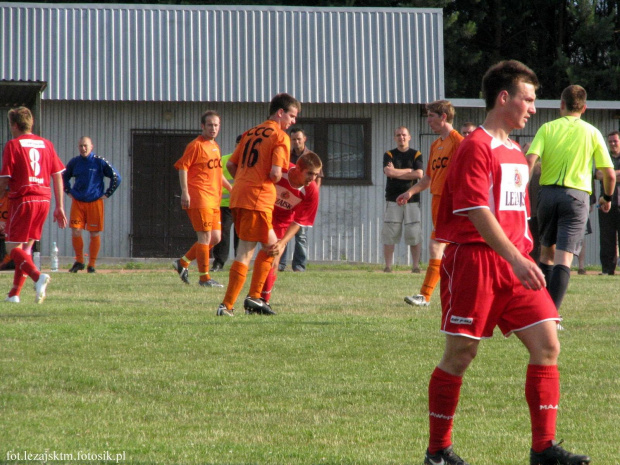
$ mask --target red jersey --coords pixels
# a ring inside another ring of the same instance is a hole
[[[319,201],[319,189],[314,181],[307,186],[304,186],[299,189],[292,187],[288,179],[288,171],[286,171],[276,186],[276,199],[273,214],[273,226],[274,230],[285,230],[294,222],[303,227],[312,227],[316,217]],[[289,170],[296,165],[290,164]]]
[[[183,155],[173,166],[178,170],[183,170],[187,171],[188,192],[190,196],[190,204],[189,208],[207,208],[218,209],[220,206],[222,191],[222,172],[221,155],[219,145],[213,140],[207,140],[201,135],[187,145]]]
[[[33,134],[26,134],[10,140],[6,144],[3,151],[2,166],[0,173],[0,177],[9,177],[9,198],[13,199],[28,196],[33,196],[51,199],[51,193],[50,182],[52,174],[61,173],[65,169],[54,148],[53,144],[49,141]]]
[[[450,164],[441,198],[436,228],[436,240],[460,244],[475,243],[486,243],[468,217],[468,211],[481,208],[490,209],[511,242],[524,254],[528,254],[533,244],[528,227],[528,197],[527,186],[529,179],[529,171],[527,163],[519,145],[509,140],[506,145],[493,137],[481,127],[462,141]]]

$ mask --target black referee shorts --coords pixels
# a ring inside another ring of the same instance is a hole
[[[556,249],[572,253],[576,255],[580,253],[589,213],[589,201],[590,195],[585,191],[559,186],[542,186],[539,194],[537,211],[540,241],[543,246],[548,247],[555,245]]]

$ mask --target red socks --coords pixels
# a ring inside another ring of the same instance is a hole
[[[560,395],[559,373],[557,365],[546,366],[540,365],[528,365],[525,387],[525,395],[530,411],[532,434],[532,449],[536,452],[540,452],[551,446],[551,441],[555,439],[557,412],[559,403]]]
[[[261,292],[261,298],[267,302],[270,302],[271,293],[274,286],[277,278],[277,274],[276,269],[272,267],[269,272],[265,281],[263,288]]]
[[[450,446],[451,444],[451,435],[454,417],[460,396],[460,391],[462,383],[462,377],[452,375],[436,367],[431,376],[429,387],[429,421],[430,427],[429,452],[433,454]]]
[[[30,255],[20,248],[15,248],[11,251],[10,256],[15,265],[15,269],[13,287],[10,292],[9,296],[19,295],[26,279],[26,275],[30,277],[35,282],[37,282],[41,274],[34,264]]]

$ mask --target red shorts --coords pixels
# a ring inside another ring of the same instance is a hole
[[[441,332],[453,335],[461,335],[477,339],[492,337],[494,329],[497,325],[506,337],[514,331],[518,331],[548,320],[561,320],[553,302],[546,289],[536,291],[525,288],[514,275],[511,266],[486,244],[469,244],[465,245],[447,244],[441,266],[441,289],[442,317]]]
[[[48,215],[50,207],[50,200],[37,197],[25,197],[17,199],[11,199],[9,209],[9,219],[6,231],[6,242],[24,243],[30,240],[40,240],[43,227]]]
[[[83,202],[72,198],[72,202],[70,214],[70,227],[74,229],[84,229],[88,231],[97,232],[103,231],[104,227],[104,199],[99,199],[92,202]]]
[[[204,232],[208,231],[221,230],[221,225],[220,210],[211,208],[191,208],[186,210],[192,224],[194,231],[199,232]]]
[[[249,242],[259,242],[265,244],[269,243],[269,231],[272,230],[272,211],[267,212],[240,208],[232,208],[235,229],[240,239]]]

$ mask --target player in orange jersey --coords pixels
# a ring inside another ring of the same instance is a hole
[[[253,313],[273,314],[260,298],[262,289],[273,262],[272,247],[278,240],[272,226],[272,215],[276,198],[275,184],[281,179],[283,170],[289,167],[290,147],[290,138],[285,131],[294,123],[301,108],[301,103],[289,94],[282,93],[275,96],[270,102],[269,117],[266,121],[244,133],[241,140],[227,163],[228,170],[233,175],[235,187],[232,191],[230,205],[233,212],[235,228],[240,238],[235,259],[229,272],[229,281],[224,300],[217,309],[217,315],[233,316],[235,302],[245,282],[250,264],[256,245],[260,242],[262,247],[256,256],[249,293],[244,302],[244,307]]]
[[[181,189],[181,205],[187,212],[197,236],[197,241],[183,257],[173,262],[173,267],[178,273],[182,281],[189,285],[189,276],[188,267],[191,261],[196,259],[199,273],[199,285],[206,287],[224,287],[220,283],[210,278],[208,267],[209,263],[209,249],[219,242],[221,237],[220,206],[223,185],[228,189],[232,188],[223,175],[221,163],[221,155],[219,146],[215,141],[220,129],[220,117],[214,110],[208,110],[201,117],[201,135],[188,144],[183,155],[174,165],[178,171]]]
[[[452,104],[446,100],[440,100],[426,104],[428,126],[440,137],[431,144],[428,164],[425,176],[416,184],[397,198],[397,203],[405,204],[410,197],[430,187],[430,191],[432,195],[432,214],[433,230],[430,237],[429,246],[429,263],[420,294],[405,297],[405,301],[411,305],[426,306],[430,305],[430,299],[439,280],[441,258],[446,244],[435,241],[435,230],[438,210],[445,178],[451,158],[464,138],[452,126],[455,114],[455,110]]]

